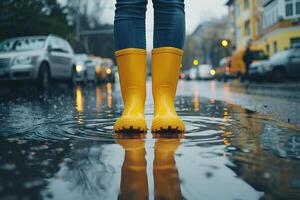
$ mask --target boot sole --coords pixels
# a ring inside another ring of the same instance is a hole
[[[113,131],[116,133],[120,133],[127,134],[125,133],[132,134],[138,134],[147,132],[147,126],[145,120],[146,119],[136,118],[120,118],[115,124],[113,128]]]
[[[133,126],[128,127],[130,128],[123,127],[120,129],[114,129],[115,134],[116,133],[127,134],[141,134],[147,132],[147,130],[143,129],[142,129],[139,127],[137,128]]]
[[[174,118],[172,119],[166,118],[163,118],[159,119],[154,119],[152,124],[152,128],[151,129],[153,133],[164,134],[177,134],[182,133],[186,130],[185,129],[184,125],[181,119]]]

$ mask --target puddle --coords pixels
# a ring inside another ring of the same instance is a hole
[[[113,85],[108,84],[101,87],[78,87],[73,90],[58,87],[53,93],[16,92],[14,97],[2,91],[0,107],[0,199],[140,199],[284,199],[300,199],[300,138],[299,129],[274,120],[269,116],[256,113],[235,105],[228,104],[210,99],[203,99],[196,95],[188,97],[178,96],[176,106],[186,124],[187,130],[185,134],[169,136],[148,134],[135,136],[128,136],[112,134],[111,129],[122,110],[120,95]],[[147,123],[150,128],[153,110],[151,99],[147,104],[146,113]]]

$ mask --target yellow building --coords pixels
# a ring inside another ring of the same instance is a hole
[[[235,41],[234,42],[236,46],[237,50],[245,47],[247,43],[250,39],[253,41],[257,38],[257,29],[259,17],[258,12],[261,11],[260,6],[257,1],[253,0],[229,0],[225,3],[229,8],[229,15],[231,20],[233,20],[234,34]]]
[[[233,20],[235,44],[238,50],[244,48],[249,40],[252,39],[252,44],[255,49],[262,49],[270,56],[279,51],[287,49],[300,44],[300,0],[227,0],[226,4],[232,12],[230,15],[234,14],[234,22]]]

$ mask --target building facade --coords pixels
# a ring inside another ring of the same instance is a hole
[[[226,48],[221,46],[221,40],[229,40],[231,34],[228,32],[224,33],[224,30],[229,30],[231,26],[226,19],[226,17],[222,17],[218,19],[213,19],[204,22],[199,25],[195,30],[187,39],[185,45],[185,51],[184,64],[188,69],[191,65],[193,60],[196,59],[202,64],[210,64],[213,66],[218,66],[221,59],[230,55],[231,53],[231,43]]]
[[[233,20],[235,44],[237,49],[245,48],[247,42],[251,39],[254,48],[263,50],[270,56],[277,52],[290,48],[294,46],[300,45],[300,0],[228,0],[225,4],[229,7],[229,11],[232,10],[230,15],[234,14]]]

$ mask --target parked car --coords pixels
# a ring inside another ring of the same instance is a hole
[[[89,58],[87,54],[75,54],[76,68],[76,80],[77,82],[86,83],[87,81],[87,71],[86,62],[87,62]]]
[[[248,76],[250,81],[262,81],[266,79],[270,79],[272,74],[271,73],[267,68],[269,60],[260,60],[262,61],[253,62],[249,67],[249,72]]]
[[[184,71],[182,71],[181,73],[180,71],[179,79],[185,79],[185,75],[186,76]]]
[[[85,63],[86,67],[86,72],[87,76],[86,77],[88,82],[97,83],[96,68],[96,63],[91,60],[87,60]]]
[[[230,57],[225,57],[221,59],[219,63],[219,67],[218,65],[215,70],[215,74],[214,78],[218,80],[219,81],[223,80],[226,81],[228,79],[233,78],[231,73],[230,72],[230,68],[231,64]]]
[[[97,82],[96,71],[96,63],[92,61],[92,59],[86,54],[75,54],[76,65],[77,79],[78,82],[86,83],[89,82]]]
[[[94,62],[96,63],[96,75],[99,82],[110,82],[114,83],[115,82],[115,78],[114,67],[114,63],[112,59],[108,58],[94,58]]]
[[[55,79],[67,81],[71,84],[76,84],[76,72],[73,49],[67,41],[59,37],[52,35],[44,36],[20,37],[7,39],[0,42],[0,80],[33,80],[43,87],[47,87],[52,79]]]
[[[190,69],[186,71],[186,75],[185,76],[186,80],[196,80],[197,78],[197,68],[190,68]]]
[[[197,79],[202,80],[210,80],[214,78],[215,72],[215,71],[211,65],[207,64],[202,64],[198,66],[197,71],[198,72],[197,75]]]
[[[226,76],[230,78],[238,78],[242,80],[243,80],[246,75],[246,66],[243,60],[244,52],[245,54],[246,49],[241,49],[236,51],[235,51],[230,58],[230,65],[228,69],[229,69]],[[265,54],[263,50],[259,49],[251,48],[251,51],[253,55],[253,62],[259,61],[268,59],[268,55]]]
[[[299,78],[300,76],[300,49],[298,48],[293,48],[295,49],[290,49],[276,53],[268,60],[255,63],[255,62],[251,64],[249,70],[249,74],[252,78],[252,79],[258,76],[259,77],[263,79],[267,79],[275,81],[280,81],[285,79],[286,78]]]

